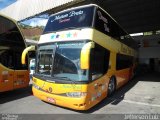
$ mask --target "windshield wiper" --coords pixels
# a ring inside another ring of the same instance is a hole
[[[47,31],[45,32],[41,33],[43,34],[54,33],[56,32],[54,31]]]
[[[58,77],[54,76],[54,78],[61,79],[68,81],[69,81],[73,84],[75,84],[75,80],[73,80],[67,77]]]

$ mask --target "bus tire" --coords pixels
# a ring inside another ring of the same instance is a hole
[[[108,86],[108,96],[110,96],[115,92],[116,88],[116,79],[113,75],[110,79]]]

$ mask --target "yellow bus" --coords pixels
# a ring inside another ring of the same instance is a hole
[[[133,76],[133,72],[135,67],[136,51],[136,45],[132,39],[119,25],[110,15],[97,5],[92,4],[73,8],[59,12],[51,16],[50,17],[36,48],[36,70],[33,76],[33,85],[32,87],[33,95],[42,100],[53,104],[77,110],[87,110],[94,106],[101,101],[107,96],[110,95],[117,89],[126,83]]]
[[[24,65],[21,64],[21,55],[26,46],[25,43],[24,39],[18,27],[17,22],[9,18],[2,15],[0,15],[0,92],[3,92],[12,90],[20,88],[27,87],[29,84],[29,77],[28,64]]]

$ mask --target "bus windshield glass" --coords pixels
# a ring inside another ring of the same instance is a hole
[[[94,7],[90,6],[91,7],[83,8],[79,8],[72,10],[65,11],[61,13],[56,14],[50,17],[44,30],[43,34],[51,32],[56,31],[67,29],[74,28],[87,27],[91,27],[92,25],[93,19]]]
[[[81,50],[85,43],[86,42],[58,42],[48,45],[40,45],[38,49],[37,64],[38,68],[37,69],[37,74],[39,74],[52,77],[54,78],[58,78],[58,80],[62,80],[81,81],[87,81],[88,79],[88,70],[84,70],[80,69],[80,56]]]
[[[4,66],[11,69],[20,70],[27,70],[28,65],[22,65],[21,62],[21,56],[22,52],[25,48],[25,45],[24,40],[21,33],[18,28],[16,23],[13,22],[13,21],[2,16],[0,16],[0,63]]]

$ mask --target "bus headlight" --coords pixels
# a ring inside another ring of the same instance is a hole
[[[69,97],[73,97],[77,98],[86,96],[88,94],[85,92],[69,92],[65,94],[67,95],[65,96]]]

